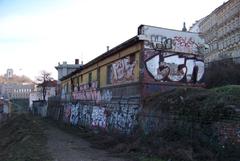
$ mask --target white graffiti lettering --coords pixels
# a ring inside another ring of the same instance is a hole
[[[92,126],[104,128],[106,127],[106,119],[105,108],[100,107],[96,106],[93,106],[92,117]]]
[[[126,81],[130,81],[134,80],[134,71],[133,73],[135,66],[136,62],[135,61],[131,63],[130,62],[129,57],[125,57],[127,58],[124,58],[120,60],[119,60],[112,64],[113,76],[113,84],[116,83],[120,83]]]
[[[146,67],[151,76],[156,80],[161,81],[167,80],[172,81],[176,81],[174,82],[181,81],[186,75],[186,81],[189,82],[199,81],[202,79],[204,72],[204,62],[193,58],[181,57],[177,55],[168,56],[164,58],[160,59],[160,55],[156,55],[146,61]]]

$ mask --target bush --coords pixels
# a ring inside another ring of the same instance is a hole
[[[219,61],[221,62],[216,62],[209,64],[210,65],[206,68],[205,77],[205,81],[208,88],[216,87],[225,85],[236,84],[240,84],[240,71],[239,73],[240,68],[240,64],[236,64],[232,62],[227,61],[229,62]]]

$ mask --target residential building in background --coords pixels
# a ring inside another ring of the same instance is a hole
[[[207,16],[201,20],[200,19],[200,23],[197,23],[193,25],[190,29],[190,31],[202,33],[206,43],[210,46],[209,47],[205,54],[205,62],[207,63],[231,58],[232,59],[236,62],[240,62],[240,1],[238,0],[230,0],[220,6]]]
[[[28,99],[31,92],[33,91],[34,87],[34,83],[28,77],[24,76],[20,76],[14,75],[13,70],[14,69],[7,69],[6,74],[5,72],[4,76],[0,76],[0,97],[2,97],[5,99]]]
[[[32,83],[22,83],[24,84],[18,83],[20,84],[14,83],[8,83],[0,85],[2,86],[1,91],[3,97],[7,99],[28,99],[30,94],[33,90],[34,88],[34,84]]]

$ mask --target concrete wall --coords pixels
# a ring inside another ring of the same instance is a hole
[[[56,103],[52,102],[52,103],[49,102],[48,112],[48,116],[52,118],[57,120],[61,120],[65,123],[71,124],[77,126],[83,126],[88,127],[94,129],[102,129],[108,131],[119,131],[117,132],[128,134],[134,131],[137,126],[137,114],[140,109],[139,97],[130,97],[126,98],[115,98],[108,102],[97,104],[93,101],[78,101],[74,103],[66,102],[62,103],[58,103],[58,108]]]

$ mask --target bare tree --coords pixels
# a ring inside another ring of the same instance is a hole
[[[37,77],[37,84],[40,89],[41,89],[42,97],[43,95],[43,100],[46,101],[46,96],[47,90],[49,83],[50,82],[54,79],[51,77],[51,73],[48,72],[43,70],[42,72],[41,70],[41,73],[39,77]]]

